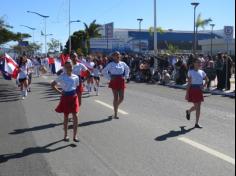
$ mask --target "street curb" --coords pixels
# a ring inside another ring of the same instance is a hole
[[[214,91],[204,91],[204,93],[206,93],[214,95],[220,95],[226,97],[235,98],[235,92],[229,92],[231,93],[223,92],[216,91],[212,90]],[[171,88],[186,90],[186,85],[182,85],[170,84],[166,84],[168,85],[163,85]]]

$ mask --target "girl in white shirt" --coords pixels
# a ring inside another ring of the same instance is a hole
[[[87,88],[89,93],[93,92],[92,91],[92,87],[94,86],[94,79],[93,74],[92,74],[94,69],[95,63],[94,64],[92,56],[89,56],[87,59],[87,60],[86,64],[91,74],[90,75],[88,79],[87,80]]]
[[[94,69],[92,74],[94,78],[95,83],[94,88],[94,92],[95,90],[97,97],[99,94],[100,80],[101,73],[102,67],[103,66],[99,65],[99,63],[96,59]]]
[[[118,115],[118,110],[121,103],[123,102],[124,98],[124,91],[126,87],[125,83],[125,79],[128,79],[129,77],[130,70],[126,63],[119,61],[121,60],[121,56],[119,52],[115,52],[112,56],[113,58],[113,62],[109,63],[105,68],[103,71],[103,75],[109,80],[110,80],[109,88],[111,88],[113,92],[114,99],[113,103],[114,109],[114,114],[113,118],[115,119],[119,119],[117,115]]]
[[[73,69],[72,62],[71,60],[68,60],[65,64],[64,68],[66,72],[59,76],[56,80],[51,83],[52,88],[57,92],[62,95],[60,102],[57,108],[56,107],[56,112],[60,113],[64,113],[64,129],[65,133],[64,138],[65,141],[69,141],[69,138],[67,132],[68,132],[68,128],[69,114],[73,114],[73,136],[74,142],[78,142],[79,141],[77,136],[78,124],[78,119],[79,105],[78,94],[77,96],[76,90],[80,83],[79,77],[76,75],[72,74]],[[58,86],[59,84],[62,89],[62,91],[58,89],[57,84]]]
[[[78,62],[78,60],[79,62],[78,57],[76,53],[72,53],[74,54],[71,54],[70,58],[71,58],[73,65],[73,74],[77,75],[80,79],[80,83],[78,87],[77,88],[77,93],[79,100],[80,107],[82,104],[82,97],[83,89],[83,85],[82,76],[81,78],[82,73],[87,71],[88,70],[86,66],[83,64]]]
[[[19,83],[20,81],[20,86],[22,94],[22,99],[25,99],[26,98],[28,93],[27,94],[28,84],[28,76],[29,68],[27,62],[27,58],[25,57],[20,57],[19,66],[19,71],[20,71],[18,75]]]
[[[195,128],[203,128],[199,125],[199,121],[201,112],[201,105],[204,100],[203,93],[203,91],[202,90],[207,86],[208,82],[209,78],[208,80],[206,73],[204,71],[200,70],[201,66],[201,60],[197,59],[195,59],[194,62],[194,69],[189,71],[188,74],[188,83],[186,96],[186,100],[194,104],[194,106],[188,110],[186,112],[186,117],[189,121],[190,120],[192,111],[193,112],[196,111],[196,119]],[[205,79],[205,84],[204,82]]]

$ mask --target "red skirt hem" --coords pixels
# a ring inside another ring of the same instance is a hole
[[[126,89],[125,79],[121,77],[117,77],[119,78],[116,78],[110,81],[109,85],[109,89],[110,88],[114,90],[122,90]]]
[[[74,96],[62,96],[60,101],[59,104],[55,110],[58,113],[70,114],[71,113],[78,113],[80,109],[79,104],[78,96],[76,95],[72,95]]]
[[[204,102],[204,100],[203,91],[201,89],[197,88],[190,88],[189,95],[189,100],[188,101],[193,103],[197,103]]]

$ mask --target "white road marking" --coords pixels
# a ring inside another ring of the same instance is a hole
[[[178,140],[190,145],[198,149],[208,153],[209,154],[210,154],[227,162],[233,165],[235,165],[235,159],[222,153],[208,147],[196,142],[184,137],[180,137],[182,138],[178,138]]]
[[[99,100],[95,100],[95,102],[104,106],[108,108],[113,110],[113,106],[110,105]],[[120,109],[119,108],[119,113],[123,114],[124,115],[128,115],[128,113]]]

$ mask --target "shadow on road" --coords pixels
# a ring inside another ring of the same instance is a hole
[[[20,100],[20,94],[19,90],[18,90],[13,86],[5,84],[0,84],[0,103],[4,103],[18,101]]]
[[[48,148],[59,143],[63,141],[64,140],[60,140],[55,142],[54,142],[45,146],[39,147],[33,147],[24,149],[22,152],[18,153],[8,154],[0,155],[0,163],[5,163],[9,161],[10,160],[23,158],[34,154],[45,154],[58,151],[64,149],[68,147],[75,147],[75,145],[71,144],[67,145],[52,149]]]
[[[180,129],[182,130],[178,131],[171,131],[168,133],[158,137],[154,140],[159,141],[166,141],[167,139],[177,137],[188,133],[195,129],[194,127],[186,130],[185,127],[186,126],[181,126]]]
[[[110,117],[107,118],[102,120],[95,121],[85,122],[78,125],[80,127],[87,127],[88,126],[100,124],[112,121],[112,118]],[[73,125],[71,125],[70,124],[69,129],[73,129]]]
[[[17,129],[10,133],[8,134],[15,135],[22,134],[27,132],[31,132],[43,130],[51,128],[55,128],[55,127],[63,125],[63,123],[55,124],[52,123],[52,124],[43,125],[30,128],[21,129]]]
[[[51,102],[52,101],[56,101],[60,100],[60,95],[52,89],[50,83],[40,82],[36,83],[32,83],[38,88],[38,90],[43,97],[39,99],[50,99],[47,101]],[[35,91],[34,88],[33,90]]]

